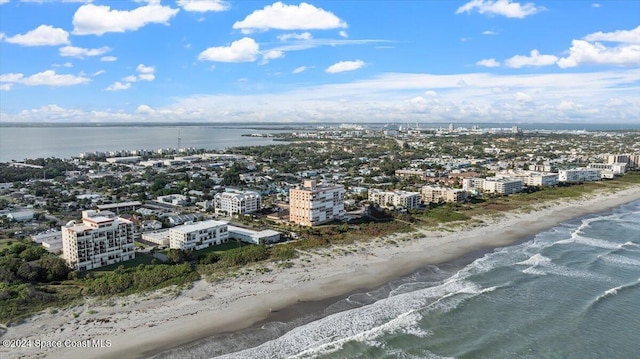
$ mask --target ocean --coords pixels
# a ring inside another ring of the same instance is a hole
[[[542,358],[619,359],[638,358],[640,351],[640,200],[606,213],[579,218],[538,234],[524,242],[439,266],[427,266],[411,275],[367,292],[352,293],[346,297],[324,303],[322,308],[299,309],[296,318],[289,321],[271,321],[243,331],[212,337],[160,354],[155,358],[422,358]]]
[[[226,148],[242,146],[255,146],[277,144],[283,142],[274,142],[272,138],[258,137],[245,137],[241,135],[276,133],[282,130],[254,129],[246,126],[234,127],[210,126],[206,125],[194,126],[177,126],[165,125],[163,126],[79,126],[75,127],[59,126],[32,127],[22,126],[0,126],[0,162],[19,161],[44,157],[70,158],[79,156],[81,152],[128,150],[138,149],[155,150],[163,148],[178,148],[178,138],[180,138],[180,148],[191,147],[202,149],[222,150]]]

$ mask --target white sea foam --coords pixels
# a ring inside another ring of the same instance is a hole
[[[640,260],[634,259],[620,255],[610,254],[598,257],[602,260],[614,265],[626,267],[640,267]]]
[[[307,358],[338,351],[348,342],[353,341],[362,342],[372,346],[378,346],[377,339],[388,333],[406,333],[421,337],[429,337],[431,332],[419,329],[418,324],[424,313],[436,311],[448,311],[456,307],[466,299],[495,290],[499,287],[482,288],[471,282],[452,277],[440,285],[386,298],[366,306],[334,314],[291,330],[280,337],[254,348],[222,356],[221,358],[269,358],[274,357]]]
[[[516,263],[516,264],[521,265],[534,266],[532,267],[539,266],[543,266],[551,264],[551,259],[542,255],[543,254],[537,253],[536,254],[527,259],[527,260]]]
[[[605,299],[606,297],[613,296],[617,295],[619,291],[629,288],[631,288],[639,284],[640,282],[640,277],[637,282],[622,285],[606,290],[602,295],[598,296],[594,302],[598,302],[601,300]]]

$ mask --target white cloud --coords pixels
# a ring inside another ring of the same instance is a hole
[[[99,70],[95,72],[90,76],[94,77],[98,76],[106,72],[104,71],[106,70]]]
[[[153,66],[146,66],[142,64],[139,64],[136,70],[139,74],[138,79],[142,81],[153,81],[155,78],[155,67]]]
[[[255,61],[260,53],[258,44],[252,38],[244,37],[242,39],[232,42],[230,46],[211,47],[201,52],[198,58],[201,61],[230,62],[251,62]]]
[[[269,60],[276,59],[284,57],[284,52],[276,50],[271,50],[263,53],[262,52],[263,57],[261,63],[262,64],[267,64]]]
[[[558,105],[558,109],[561,110],[565,111],[566,110],[573,110],[577,108],[578,107],[574,102],[565,100],[562,100],[560,104]]]
[[[534,3],[521,4],[517,2],[513,2],[510,0],[472,0],[457,9],[456,14],[469,13],[475,10],[480,14],[501,15],[510,18],[523,18],[527,16],[532,15],[544,9],[541,7],[536,7]]]
[[[165,121],[202,121],[209,118],[213,121],[229,123],[247,121],[284,121],[294,123],[321,122],[343,122],[346,117],[353,122],[406,122],[423,121],[427,117],[430,121],[449,123],[455,120],[462,122],[550,122],[606,122],[613,118],[622,123],[640,124],[640,100],[637,95],[637,89],[640,84],[640,68],[628,68],[609,71],[571,71],[560,73],[509,74],[475,73],[436,75],[421,73],[385,73],[361,80],[295,88],[287,91],[270,93],[196,95],[173,99],[167,103],[155,106],[151,111],[136,113],[136,105],[129,110],[103,110],[95,108],[90,111],[70,108],[61,109],[47,106],[37,109],[2,113],[0,122],[82,121],[123,122],[136,120]],[[560,110],[558,103],[563,100],[578,104],[574,110]],[[532,101],[519,101],[514,98],[518,92],[532,96]],[[422,97],[428,105],[420,106],[420,99],[410,102],[415,97]],[[427,91],[437,91],[438,97],[434,98],[427,95]],[[468,86],[457,86],[461,78]]]
[[[122,83],[118,81],[112,84],[105,89],[107,91],[117,91],[126,90],[130,88],[131,87],[131,83],[127,82],[126,83]]]
[[[122,79],[122,81],[127,82],[135,82],[139,79],[136,76],[132,75],[125,77]]]
[[[177,5],[181,7],[186,11],[191,12],[207,12],[211,11],[215,12],[219,12],[228,10],[230,6],[226,1],[218,0],[177,0]]]
[[[5,4],[11,1],[9,0],[0,0],[0,5]]]
[[[53,27],[49,25],[41,25],[34,29],[24,34],[20,34],[9,37],[3,34],[0,34],[0,38],[3,38],[5,42],[26,46],[55,46],[69,43],[68,37],[69,33],[62,29]]]
[[[69,62],[67,62],[63,64],[53,64],[52,67],[62,67],[69,68],[73,67],[73,64]]]
[[[247,34],[257,30],[264,31],[271,29],[288,30],[300,30],[346,28],[348,24],[336,16],[332,13],[303,2],[298,5],[287,5],[280,2],[273,3],[275,4],[265,6],[263,9],[255,11],[247,16],[244,20],[234,23],[233,28],[240,29],[243,33]]]
[[[356,70],[364,66],[366,64],[362,61],[360,60],[356,60],[354,61],[342,61],[334,64],[328,67],[325,71],[325,72],[330,73],[337,73]]]
[[[154,109],[147,105],[144,104],[139,106],[138,107],[135,112],[137,113],[144,114],[152,114],[156,112]]]
[[[12,73],[0,75],[0,82],[9,83],[17,83],[29,86],[53,86],[57,87],[66,86],[70,86],[88,83],[90,79],[82,75],[77,76],[69,74],[58,74],[52,70],[48,70],[26,77],[21,73]]]
[[[475,63],[479,66],[490,67],[498,67],[500,66],[500,62],[497,61],[493,58],[489,58],[491,59],[483,59]]]
[[[532,97],[529,95],[523,92],[516,92],[513,97],[514,97],[515,100],[522,102],[530,102],[532,101]]]
[[[430,97],[438,97],[438,93],[437,92],[432,90],[429,90],[424,92],[424,95]]]
[[[112,50],[106,46],[98,48],[89,49],[72,46],[66,46],[59,49],[60,56],[67,57],[75,57],[81,59],[85,57],[100,56]]]
[[[497,35],[498,33],[494,31],[490,30],[485,30],[487,31],[483,31],[482,34],[485,35]]]
[[[541,55],[537,49],[535,49],[530,52],[530,56],[522,55],[516,55],[504,61],[505,65],[511,68],[520,68],[526,66],[547,66],[555,64],[558,60],[557,56],[551,55]]]
[[[113,56],[105,56],[100,58],[100,61],[105,62],[112,62],[117,61],[117,57]]]
[[[309,40],[313,38],[312,34],[308,32],[297,34],[299,33],[288,33],[277,36],[278,39],[283,42],[291,39],[298,40]]]
[[[156,23],[168,25],[170,19],[178,13],[180,9],[174,9],[168,6],[161,6],[159,1],[151,1],[146,5],[129,11],[123,10],[113,10],[108,6],[101,6],[90,4],[80,6],[73,16],[74,34],[79,35],[101,35],[111,32],[119,32],[134,31],[148,24]]]
[[[298,74],[303,72],[307,70],[307,66],[301,66],[296,68],[291,72],[294,74]]]
[[[0,91],[8,91],[12,89],[13,85],[13,83],[3,83],[1,84],[0,85]]]
[[[619,30],[612,32],[605,33],[601,32],[592,33],[584,37],[584,40],[592,42],[596,41],[615,42],[634,44],[640,44],[640,25],[634,29],[630,30]]]
[[[348,38],[348,33],[346,31],[342,30],[340,31],[339,32],[339,36],[343,37],[344,38]]]
[[[559,59],[557,63],[559,67],[564,68],[574,67],[582,65],[603,65],[626,66],[636,66],[640,64],[640,45],[626,45],[608,48],[598,42],[593,44],[583,40],[573,40],[572,45],[569,51],[569,56]]]
[[[596,8],[600,8],[601,6],[602,5],[598,3],[594,3],[593,2],[592,7]]]

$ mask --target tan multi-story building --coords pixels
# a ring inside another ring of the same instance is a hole
[[[384,208],[401,208],[410,209],[418,207],[420,203],[420,193],[416,192],[398,191],[384,191],[376,189],[370,189],[368,195],[368,200]]]
[[[134,224],[126,219],[101,216],[98,212],[92,211],[83,212],[82,224],[77,224],[73,221],[62,227],[62,243],[63,257],[70,266],[81,271],[88,270],[124,261],[135,259],[134,244]]]
[[[290,221],[300,225],[308,226],[312,226],[328,222],[335,219],[339,219],[343,217],[345,213],[344,206],[344,187],[340,185],[321,184],[319,185],[314,180],[305,180],[302,187],[290,189],[289,197],[290,211]]]
[[[442,202],[457,203],[464,202],[467,198],[467,194],[465,190],[459,189],[448,188],[436,186],[424,186],[421,190],[421,196],[422,200],[425,204],[432,203],[438,203]]]

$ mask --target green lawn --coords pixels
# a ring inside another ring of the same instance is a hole
[[[150,254],[142,253],[136,253],[134,259],[102,267],[92,270],[87,272],[106,272],[114,270],[122,265],[125,269],[130,268],[136,267],[141,264],[147,265],[152,263],[153,258]]]
[[[249,245],[242,242],[237,241],[233,240],[229,240],[229,242],[218,245],[217,245],[193,252],[194,255],[196,256],[213,252],[222,252],[237,248],[238,248]]]

